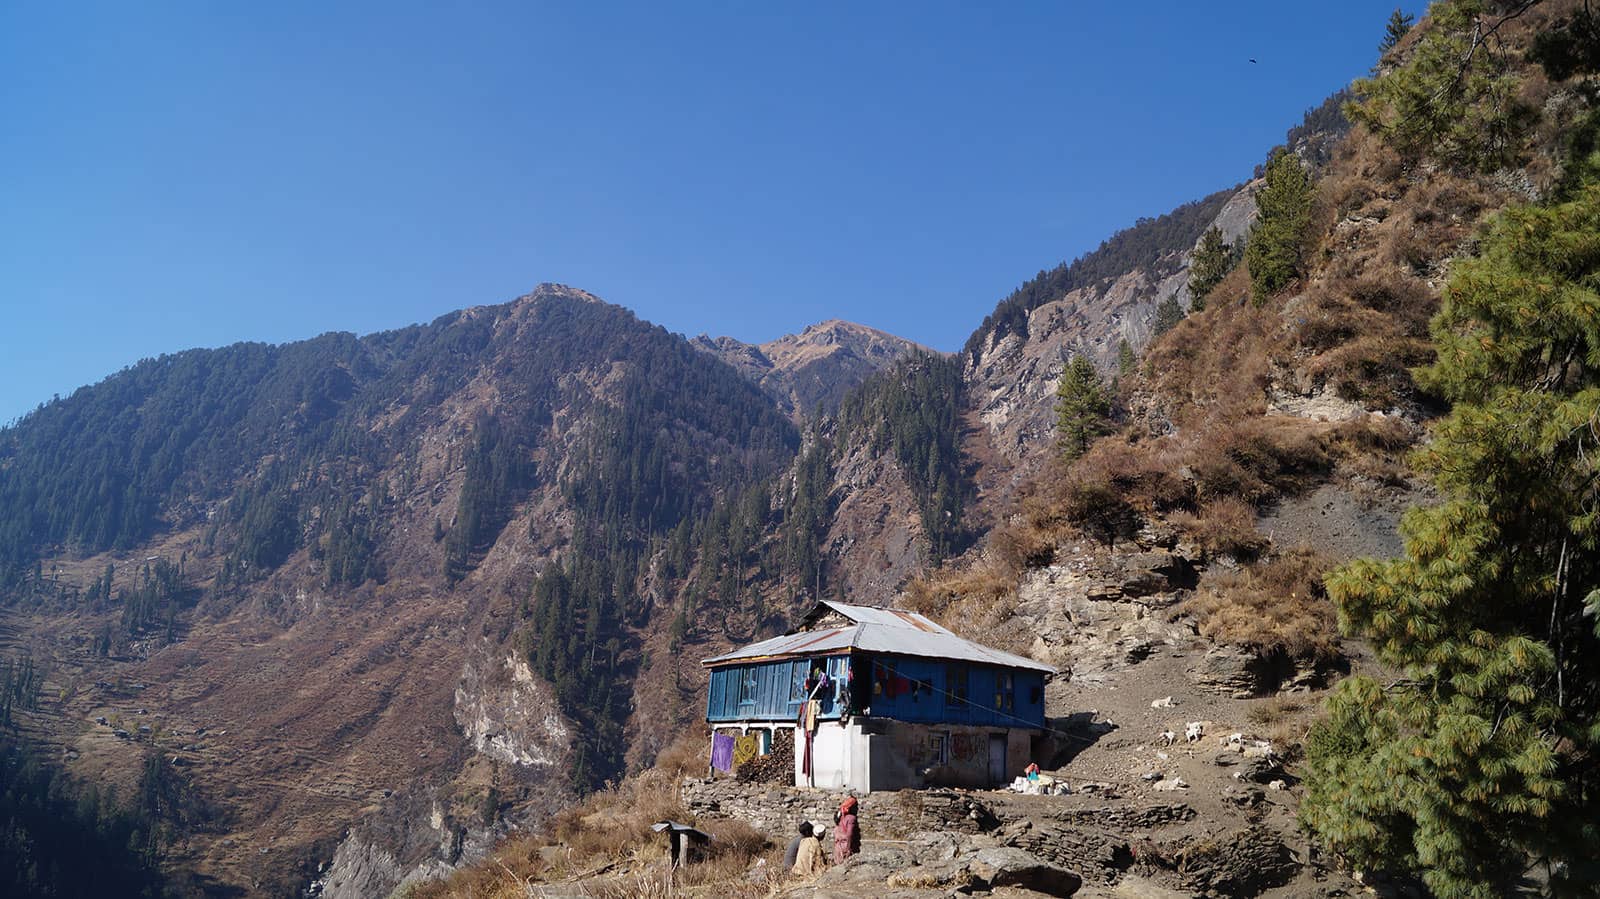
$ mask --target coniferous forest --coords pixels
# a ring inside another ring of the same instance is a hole
[[[622,309],[561,286],[395,331],[180,352],[142,361],[0,428],[0,612],[92,629],[34,640],[82,665],[66,673],[8,641],[0,655],[0,890],[7,895],[198,895],[227,889],[171,870],[184,839],[220,835],[237,822],[155,738],[50,718],[77,690],[132,695],[87,673],[140,664],[180,680],[207,652],[249,659],[249,676],[324,649],[338,691],[390,698],[412,673],[392,660],[434,651],[441,704],[367,765],[416,764],[436,793],[373,782],[314,784],[312,752],[270,745],[295,801],[406,812],[454,834],[414,857],[454,865],[467,841],[503,836],[502,806],[589,797],[553,827],[570,839],[586,814],[624,801],[671,737],[698,729],[702,658],[781,633],[816,599],[908,604],[1014,650],[1075,660],[1097,622],[1073,602],[1137,606],[1100,678],[1154,658],[1186,677],[1227,649],[1259,690],[1226,683],[1214,702],[1256,702],[1278,776],[1227,794],[1252,838],[1267,814],[1316,848],[1318,873],[1381,873],[1430,896],[1592,895],[1600,873],[1600,185],[1600,15],[1577,2],[1442,0],[1418,23],[1399,10],[1373,30],[1381,57],[1368,75],[1313,109],[1264,159],[1248,192],[1232,187],[1115,233],[1094,251],[1040,273],[1000,301],[957,353],[907,352],[846,389],[836,407],[795,416],[727,360]],[[1071,292],[1102,290],[1128,274],[1187,286],[1095,340],[1118,350],[1115,371],[1101,370],[1071,334],[1039,350],[1029,314]],[[1389,559],[1275,542],[1298,502],[1320,519],[1337,493],[1375,522],[1382,503],[1408,508]],[[547,784],[482,749],[514,726],[472,707],[465,683],[482,675],[560,727]],[[851,550],[891,530],[906,539],[886,595],[855,597]],[[125,769],[120,789],[74,777],[79,744],[49,730],[101,736]],[[1124,871],[1183,876],[1192,853],[1125,835]],[[324,753],[360,755],[361,714],[339,713]],[[1052,423],[999,450],[997,433],[1041,407]],[[310,697],[283,713],[289,724],[319,712]],[[301,670],[271,683],[287,694],[310,678]],[[1000,340],[1037,352],[995,361]],[[172,700],[201,706],[214,681]],[[843,520],[863,494],[873,507]]]

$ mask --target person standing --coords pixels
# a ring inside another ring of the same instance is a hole
[[[834,842],[833,861],[835,865],[843,863],[846,859],[860,852],[860,836],[858,820],[859,802],[854,796],[848,796],[842,803],[836,815],[836,826],[834,830]]]

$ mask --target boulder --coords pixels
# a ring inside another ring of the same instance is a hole
[[[1266,756],[1247,760],[1238,773],[1240,779],[1259,784],[1266,784],[1272,781],[1287,777],[1279,761],[1274,757]]]
[[[1199,664],[1188,672],[1190,679],[1201,689],[1241,699],[1255,696],[1263,689],[1262,674],[1263,663],[1258,654],[1244,647],[1224,645],[1214,647],[1206,652]]]
[[[886,882],[888,887],[923,889],[939,887],[968,890],[975,884],[975,878],[968,864],[951,859],[917,864],[889,876]]]
[[[916,861],[910,852],[894,848],[867,849],[848,859],[840,865],[830,867],[815,881],[820,887],[829,884],[883,884],[894,874],[912,867]]]
[[[924,831],[911,835],[907,842],[915,857],[925,863],[931,861],[950,861],[958,855],[960,849],[959,842],[956,835],[948,832],[934,832]]]
[[[971,874],[988,883],[991,888],[1011,886],[1059,897],[1072,896],[1082,885],[1082,879],[1076,874],[1050,863],[1029,852],[1012,847],[997,847],[979,851],[968,864]]]

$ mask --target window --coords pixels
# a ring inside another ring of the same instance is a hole
[[[948,704],[958,708],[965,707],[968,703],[968,696],[970,676],[968,667],[960,664],[947,664],[945,672],[945,681]]]
[[[1014,688],[1013,675],[1009,672],[998,672],[996,678],[995,709],[1006,714],[1014,711]]]
[[[808,671],[808,663],[804,661],[795,661],[790,664],[790,688],[789,705],[798,705],[806,700],[807,694],[805,683]]]
[[[736,675],[739,679],[739,704],[742,706],[755,704],[756,700],[757,685],[756,666],[752,666],[737,671]]]

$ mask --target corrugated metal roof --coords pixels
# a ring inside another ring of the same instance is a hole
[[[702,665],[711,666],[746,659],[816,654],[851,649],[873,652],[964,661],[1054,673],[1053,667],[965,639],[919,614],[900,610],[879,609],[834,602],[824,602],[805,617],[810,620],[827,607],[856,623],[848,627],[795,632],[746,646],[724,654],[703,660]]]
[[[823,600],[807,618],[814,616],[824,607],[835,611],[857,623],[915,630],[931,633],[953,635],[953,633],[924,616],[917,613],[901,610],[875,608]]]
[[[1053,667],[968,640],[947,632],[938,634],[918,633],[905,628],[892,628],[873,625],[858,625],[853,648],[864,651],[967,661],[1000,666],[1035,670],[1054,673]]]
[[[733,660],[774,656],[823,653],[851,648],[856,626],[815,631],[803,631],[773,638],[743,647],[725,654],[703,660],[702,664],[710,665]]]

